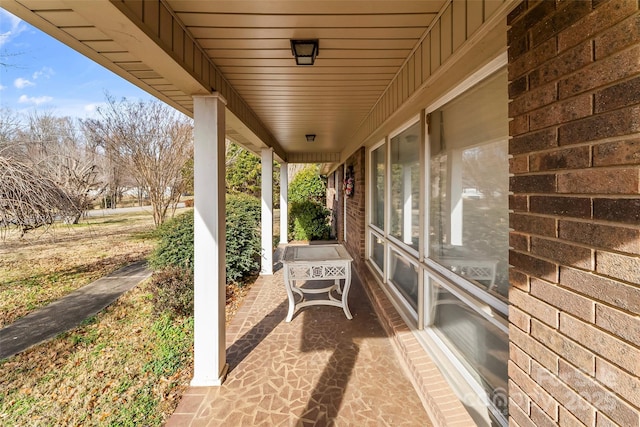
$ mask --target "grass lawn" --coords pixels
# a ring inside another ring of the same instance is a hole
[[[0,361],[0,425],[23,426],[93,425],[110,426],[161,426],[174,410],[192,375],[193,318],[154,317],[150,291],[145,282],[125,294],[115,303],[77,328],[13,357]],[[9,234],[0,245],[0,310],[2,324],[6,324],[126,264],[146,257],[155,245],[152,218],[147,214],[127,214],[95,218],[84,224],[76,226],[59,225],[47,233],[35,232],[21,239]],[[240,289],[227,287],[227,314],[231,317],[248,287]]]

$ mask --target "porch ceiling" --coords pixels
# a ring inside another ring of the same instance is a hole
[[[440,12],[446,0],[402,1],[354,0],[350,1],[315,0],[255,1],[148,0],[143,2],[96,0],[1,0],[2,7],[67,44],[150,93],[189,115],[193,112],[192,95],[206,93],[225,85],[238,98],[229,109],[235,114],[228,122],[228,135],[254,151],[264,144],[274,147],[277,157],[301,159],[303,153],[317,153],[309,159],[315,162],[324,155],[326,161],[340,161],[338,154],[349,144],[366,117]],[[319,54],[313,67],[296,66],[290,47],[290,39],[319,39]],[[215,85],[207,86],[199,72],[208,59],[215,71]],[[317,134],[314,144],[306,142],[305,134]]]

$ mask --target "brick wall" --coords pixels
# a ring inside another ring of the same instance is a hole
[[[594,1],[524,1],[508,17],[510,118],[511,195],[510,278],[510,420],[513,425],[524,427],[555,425],[568,426],[639,426],[640,420],[640,18],[637,0]]]
[[[364,274],[366,267],[364,262],[365,252],[365,206],[366,201],[365,180],[365,148],[363,147],[357,151],[345,162],[344,167],[353,169],[355,181],[354,194],[350,197],[344,197],[342,190],[342,183],[340,183],[339,189],[342,193],[343,200],[346,204],[346,229],[347,236],[346,243],[342,238],[344,231],[344,222],[341,214],[338,225],[339,235],[346,248],[354,259],[353,266],[360,274]]]

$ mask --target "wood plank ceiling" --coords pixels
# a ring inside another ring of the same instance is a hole
[[[348,143],[398,71],[422,39],[447,0],[403,1],[354,0],[350,1],[316,0],[260,1],[237,1],[164,0],[174,17],[193,37],[213,63],[260,119],[286,152],[340,152]],[[93,23],[86,21],[86,11],[81,18],[73,10],[74,1],[56,0],[16,0],[38,18],[29,21],[41,28],[56,27],[64,32],[63,37],[56,36],[68,45],[70,40],[81,43],[83,53],[94,52],[90,56],[145,89],[152,88],[175,106],[187,111],[192,109],[189,94],[180,92],[177,85],[157,70],[147,70],[142,63],[138,69],[124,69],[118,63],[136,64],[136,57],[124,47],[98,31],[100,27],[99,15]],[[319,53],[314,66],[296,66],[290,47],[290,39],[319,39]],[[317,134],[316,140],[312,145],[305,140],[304,134]]]

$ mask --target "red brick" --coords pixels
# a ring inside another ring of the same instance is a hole
[[[607,415],[614,421],[623,426],[637,426],[640,422],[640,414],[613,394],[585,375],[581,372],[565,362],[560,361],[560,378],[564,380],[582,396],[584,397],[599,410]]]
[[[570,314],[583,320],[593,323],[595,322],[595,305],[593,301],[568,290],[547,283],[541,280],[531,279],[531,295],[557,308],[562,311]]]
[[[584,424],[576,417],[573,414],[563,407],[559,407],[559,422],[558,424],[564,427],[586,427],[586,425]]]
[[[530,196],[530,212],[535,213],[568,217],[587,218],[591,218],[591,198],[571,197],[539,196]]]
[[[576,169],[590,167],[590,152],[589,147],[575,147],[539,153],[530,155],[530,168],[531,172],[545,171],[559,169]]]
[[[515,193],[548,193],[556,191],[556,174],[545,174],[543,175],[525,175],[513,176],[509,178],[509,189]]]
[[[530,331],[530,326],[531,318],[529,314],[525,313],[517,307],[512,305],[509,309],[509,321],[515,326],[527,333],[531,332]]]
[[[640,230],[636,229],[606,225],[591,223],[560,220],[558,224],[558,237],[562,239],[586,244],[594,248],[603,248],[621,252],[636,253],[640,253]]]
[[[509,263],[514,267],[532,276],[538,277],[555,283],[558,283],[558,266],[553,263],[524,253],[520,253],[510,249],[509,254]]]
[[[531,237],[531,254],[537,256],[548,259],[555,264],[567,265],[585,269],[593,269],[593,264],[592,259],[593,257],[591,249],[577,246],[565,243],[555,240],[545,239],[537,237]]]
[[[593,162],[594,166],[634,165],[640,164],[640,138],[634,138],[625,140],[599,144],[594,146],[593,151]]]
[[[526,413],[528,413],[530,409],[531,400],[527,394],[513,381],[509,380],[508,384],[509,390],[510,409],[513,405],[517,405],[520,409]]]
[[[531,321],[531,335],[545,346],[564,359],[585,371],[593,373],[595,368],[595,356],[588,350],[563,336],[553,329],[534,319]]]
[[[558,310],[554,307],[524,292],[511,288],[509,294],[509,300],[512,305],[518,307],[523,313],[528,314],[532,317],[538,319],[543,322],[554,328],[558,328]]]
[[[520,427],[536,427],[534,423],[530,420],[529,415],[525,413],[517,406],[509,406],[509,425],[516,425]]]
[[[529,132],[529,118],[527,114],[524,114],[513,117],[513,120],[509,120],[509,135],[513,137],[521,135],[525,133]]]
[[[558,141],[559,145],[567,145],[607,138],[634,134],[640,132],[640,106],[636,106],[592,116],[584,119],[562,125],[558,130]]]
[[[608,360],[619,366],[624,366],[624,368],[635,375],[640,375],[640,349],[630,345],[584,322],[564,313],[560,313],[560,330],[563,334],[576,341],[583,346],[589,349],[604,359]]]
[[[596,379],[609,388],[614,391],[617,395],[622,397],[638,408],[640,408],[640,384],[637,377],[632,376],[615,366],[599,358],[596,361]]]
[[[622,311],[611,308],[597,303],[596,308],[596,325],[606,330],[639,347],[640,347],[640,315],[631,315]],[[637,391],[640,393],[640,389]]]
[[[553,103],[557,100],[557,87],[555,83],[551,83],[542,87],[531,90],[526,92],[522,95],[513,99],[513,100],[509,105],[509,117],[513,117],[536,110]]]
[[[570,288],[582,294],[600,301],[606,302],[612,305],[636,314],[640,314],[640,288],[590,273],[566,267],[560,267],[560,282],[562,286]]]
[[[563,51],[584,41],[589,39],[601,31],[612,26],[627,16],[631,15],[637,8],[637,2],[625,0],[615,0],[603,4],[588,15],[569,28],[559,33],[558,38],[558,47],[559,51]]]
[[[557,133],[555,129],[547,129],[540,131],[522,135],[512,138],[509,142],[509,154],[515,155],[520,154],[533,152],[547,149],[557,147]]]
[[[621,223],[625,223],[633,225],[640,224],[640,199],[611,199],[597,198],[593,200],[593,207],[594,211],[593,215],[594,219],[598,219]],[[640,168],[635,172],[640,174]]]
[[[583,398],[579,396],[565,384],[556,376],[540,365],[532,361],[532,378],[539,384],[558,402],[574,415],[591,427],[595,418],[595,411]]]
[[[535,87],[551,82],[579,70],[593,61],[592,43],[588,41],[570,50],[547,62],[537,69],[532,71],[529,76],[530,86]]]
[[[523,233],[532,234],[549,237],[556,237],[556,220],[553,218],[531,215],[515,213],[511,213],[510,216],[510,226],[514,231]]]
[[[543,128],[568,122],[589,116],[592,111],[592,96],[587,94],[559,102],[553,104],[530,113],[530,119],[529,124],[532,131]]]
[[[529,373],[530,369],[531,357],[528,355],[517,346],[510,342],[509,346],[509,350],[510,360],[521,368],[525,372]]]
[[[515,174],[523,173],[528,172],[528,156],[524,155],[522,156],[515,156],[509,159],[509,169],[510,173]]]
[[[551,417],[548,413],[547,415],[546,412],[536,405],[532,403],[531,408],[531,413],[530,417],[537,427],[557,427],[557,423]],[[557,421],[558,408],[556,405],[555,409],[556,413],[553,415]]]
[[[545,19],[554,12],[556,8],[554,2],[546,2],[542,1],[535,5],[529,4],[530,8],[525,13],[521,14],[518,20],[514,20],[511,24],[511,27],[508,31],[508,36],[509,40],[523,36],[534,26]]]
[[[548,393],[516,365],[510,362],[508,365],[509,378],[534,402],[538,405],[543,408],[546,413],[553,417],[557,414],[558,404]]]
[[[509,209],[515,211],[524,211],[524,212],[528,211],[528,196],[524,195],[509,195]]]
[[[640,284],[640,257],[635,257],[619,254],[601,251],[596,251],[596,272],[613,278],[636,284]]]
[[[636,168],[616,169],[593,168],[591,169],[570,172],[557,175],[557,185],[558,193],[587,194],[638,194],[640,187],[640,169]],[[594,213],[596,208],[594,202]]]
[[[552,36],[558,35],[558,33],[574,24],[587,14],[591,12],[591,6],[590,2],[580,1],[572,2],[558,2],[556,11],[547,15],[544,20],[533,27],[530,32],[531,33],[532,45],[536,45]]]
[[[511,26],[515,22],[519,19],[522,18],[527,11],[527,4],[526,2],[522,2],[519,4],[510,12],[509,13],[507,17],[507,25]]]
[[[640,42],[640,15],[635,15],[621,22],[595,38],[595,57],[598,59],[608,56],[627,47]]]
[[[509,99],[513,99],[527,92],[528,88],[528,78],[526,75],[508,83],[508,93]]]
[[[608,87],[595,93],[594,113],[598,113],[605,112],[620,108],[631,106],[635,104],[640,104],[640,77],[637,77],[630,80],[624,81],[613,86]]]
[[[529,279],[527,275],[517,271],[513,269],[509,269],[509,283],[511,287],[515,289],[519,289],[525,292],[529,292]]]
[[[509,234],[509,246],[516,250],[522,251],[526,251],[529,249],[528,244],[528,237],[527,235],[511,232]]]
[[[607,85],[616,80],[623,80],[640,72],[640,61],[637,60],[640,55],[640,45],[639,45],[600,60],[559,81],[559,98],[563,99]]]
[[[552,39],[530,50],[514,61],[509,63],[508,69],[509,79],[511,82],[532,70],[538,67],[546,61],[555,57],[557,52],[555,40]],[[510,36],[509,39],[513,39]]]

